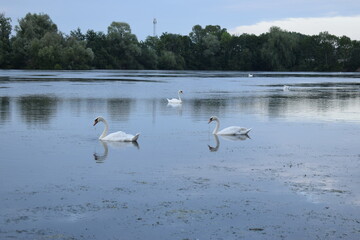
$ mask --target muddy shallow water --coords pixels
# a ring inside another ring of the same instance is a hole
[[[360,239],[360,74],[272,73],[253,73],[255,77],[249,78],[245,72],[112,71],[0,71],[0,239],[229,239]],[[101,122],[94,127],[93,122],[98,115],[107,118],[111,132],[121,130],[132,134],[141,133],[138,143],[108,143],[97,140],[104,127]],[[215,123],[207,124],[211,115],[220,117],[221,128],[236,125],[252,128],[249,137],[215,137],[212,133]],[[176,97],[179,89],[183,90],[182,105],[168,105],[166,99]]]

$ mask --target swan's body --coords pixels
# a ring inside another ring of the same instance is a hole
[[[253,74],[248,74],[248,77],[253,77]]]
[[[173,104],[181,104],[182,102],[180,95],[181,94],[184,92],[181,90],[179,90],[178,93],[178,99],[174,98],[170,99],[167,99],[168,103]]]
[[[290,89],[290,87],[286,85],[283,86],[283,91],[289,91]]]
[[[209,120],[208,124],[209,123],[213,122],[211,121],[216,121],[216,124],[213,134],[218,135],[244,135],[248,134],[251,129],[252,128],[248,129],[243,127],[234,126],[228,127],[219,131],[220,123],[219,119],[215,116],[212,116]]]
[[[108,124],[106,120],[102,117],[97,117],[95,120],[93,125],[95,126],[97,123],[101,121],[102,122],[105,124],[105,128],[103,132],[100,136],[99,139],[105,141],[112,141],[131,142],[136,142],[140,134],[139,133],[134,136],[135,135],[128,134],[124,132],[120,131],[112,133],[107,135],[108,131]]]

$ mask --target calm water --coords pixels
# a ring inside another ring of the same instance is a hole
[[[242,72],[110,71],[0,71],[0,239],[281,239],[360,239],[360,74],[272,73],[255,73],[253,78]],[[104,127],[101,123],[93,127],[93,121],[99,115],[107,119],[111,132],[121,130],[132,134],[141,133],[138,143],[105,143],[97,140]],[[252,128],[248,138],[216,138],[211,133],[216,125],[207,123],[211,115],[219,116],[222,127],[236,125]],[[166,98],[176,97],[179,89],[184,90],[182,106],[167,105]],[[290,90],[284,92],[283,85],[290,86]]]

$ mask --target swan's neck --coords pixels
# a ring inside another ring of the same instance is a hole
[[[180,92],[178,92],[179,101],[181,102],[182,101],[180,96]]]
[[[218,131],[220,126],[220,123],[218,119],[215,119],[216,123],[215,130],[214,128],[213,134],[217,134]]]
[[[106,120],[104,119],[100,120],[105,124],[105,126],[104,130],[100,136],[99,139],[101,139],[105,137],[107,135],[108,131],[108,124]]]

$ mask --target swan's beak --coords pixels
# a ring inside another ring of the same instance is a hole
[[[94,126],[98,123],[97,118],[94,122],[93,126]]]
[[[212,119],[209,119],[208,124],[212,122]]]

